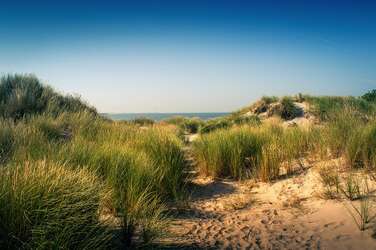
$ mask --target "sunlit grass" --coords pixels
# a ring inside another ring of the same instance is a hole
[[[108,249],[112,237],[108,229],[98,220],[103,200],[108,193],[97,177],[85,169],[74,171],[65,166],[44,161],[26,162],[21,165],[11,165],[0,169],[0,234],[0,248],[49,249],[59,248],[64,249]]]

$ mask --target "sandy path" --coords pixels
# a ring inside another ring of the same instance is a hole
[[[251,182],[216,181],[199,178],[195,180],[191,199],[186,205],[176,209],[171,225],[167,230],[169,236],[161,239],[159,243],[162,248],[217,249],[376,249],[376,240],[372,238],[374,230],[371,228],[363,232],[359,230],[345,207],[346,201],[324,200],[318,196],[322,188],[318,178],[316,168],[312,167],[293,177],[271,184]]]

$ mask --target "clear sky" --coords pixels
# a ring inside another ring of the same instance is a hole
[[[376,1],[251,1],[223,0],[177,1],[97,1],[84,2],[68,1],[54,1],[3,1],[0,6],[0,73],[33,73],[47,83],[65,93],[76,93],[103,112],[185,112],[230,111],[238,109],[264,95],[278,95],[295,94],[299,92],[323,95],[359,95],[371,88],[376,88]]]

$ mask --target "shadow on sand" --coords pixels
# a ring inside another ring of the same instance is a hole
[[[236,191],[235,187],[230,184],[223,181],[214,181],[207,184],[203,184],[191,183],[187,186],[191,192],[191,199],[192,201],[199,200],[215,198],[234,193]]]

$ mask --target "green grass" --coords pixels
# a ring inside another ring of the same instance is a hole
[[[188,118],[180,116],[175,116],[162,121],[168,124],[172,124],[177,126],[181,129],[182,133],[186,133],[191,134],[198,133],[201,129],[204,126],[205,122],[199,118]]]
[[[287,120],[291,120],[297,117],[299,117],[303,115],[303,111],[298,107],[295,105],[292,99],[293,98],[284,97],[281,101],[281,107],[280,114],[281,118]]]
[[[155,121],[149,118],[145,117],[138,117],[140,118],[136,118],[130,121],[132,123],[142,126],[149,126],[154,124],[155,122]]]
[[[350,166],[374,169],[376,160],[376,128],[374,116],[375,105],[372,100],[372,92],[367,98],[343,97],[313,97],[300,95],[297,99],[309,102],[323,123],[319,126],[305,128],[289,127],[261,122],[257,116],[245,115],[239,111],[225,117],[203,121],[198,119],[175,117],[161,123],[153,123],[146,119],[140,119],[133,122],[115,122],[99,116],[95,110],[76,97],[61,95],[39,81],[36,77],[28,75],[9,75],[1,78],[0,86],[0,248],[47,249],[99,249],[112,247],[114,233],[109,233],[109,228],[114,229],[116,225],[105,225],[98,219],[104,215],[117,218],[122,230],[122,239],[126,247],[131,246],[135,237],[141,239],[146,245],[162,232],[166,224],[167,203],[186,198],[186,165],[181,134],[200,132],[199,139],[192,144],[192,151],[200,173],[216,177],[230,177],[235,179],[254,178],[269,181],[279,178],[282,169],[286,169],[288,174],[292,171],[290,167],[302,158],[317,154],[332,157],[344,156]],[[292,119],[299,115],[292,98],[283,98],[276,107],[283,119]],[[346,193],[356,194],[356,184],[348,180]],[[262,101],[267,106],[279,100],[273,97],[264,97]]]
[[[163,216],[164,208],[161,202],[161,197],[155,189],[155,183],[153,182],[156,178],[155,173],[150,167],[149,159],[144,155],[137,152],[127,151],[122,154],[119,162],[109,169],[106,178],[107,183],[111,186],[114,191],[113,194],[114,206],[122,221],[123,234],[126,245],[130,245],[137,225],[141,228],[144,242],[150,241],[160,231],[163,224]]]
[[[0,248],[5,249],[9,248],[34,249],[106,249],[110,246],[112,235],[106,226],[99,221],[99,213],[102,208],[102,202],[108,194],[99,180],[92,174],[84,169],[75,171],[69,170],[66,166],[42,161],[37,162],[26,162],[22,165],[14,165],[5,167],[0,170]]]
[[[340,177],[338,172],[333,165],[329,167],[322,167],[319,169],[319,173],[320,179],[324,187],[324,192],[323,194],[325,198],[333,199],[338,198],[339,195],[342,187]]]
[[[16,122],[1,122],[1,136],[2,159],[8,162],[21,165],[25,162],[36,162],[40,160],[46,160],[63,166],[74,173],[83,169],[98,177],[103,186],[109,187],[113,194],[108,202],[113,208],[113,215],[121,219],[123,230],[123,239],[127,244],[131,244],[130,240],[136,229],[140,233],[145,243],[151,240],[161,231],[161,227],[164,223],[164,202],[184,198],[185,194],[184,188],[186,176],[183,172],[185,165],[182,143],[172,129],[156,126],[141,131],[136,125],[107,121],[89,112],[81,112],[79,113],[63,113],[57,116],[50,116],[46,114],[31,117]]]
[[[14,149],[14,132],[11,127],[11,125],[9,122],[0,120],[0,168],[2,163],[3,164],[8,161],[12,154]]]
[[[350,166],[358,168],[363,167],[370,169],[376,169],[376,122],[374,121],[365,125],[354,129],[351,135],[347,144],[345,155],[348,162]]]
[[[237,179],[253,177],[259,177],[263,180],[271,180],[277,178],[280,172],[281,164],[285,162],[289,163],[303,156],[309,152],[315,151],[320,140],[316,130],[310,129],[305,130],[297,128],[289,128],[285,129],[278,126],[269,126],[265,125],[260,127],[245,126],[219,130],[202,136],[193,144],[193,152],[198,163],[198,167],[202,174],[217,177],[229,177]]]
[[[331,112],[323,126],[323,137],[326,139],[322,142],[322,146],[328,148],[332,157],[337,157],[344,156],[347,162],[350,167],[364,167],[372,169],[376,167],[376,125],[374,116],[366,116],[353,106],[345,106],[342,108]]]
[[[139,131],[137,135],[137,139],[132,141],[130,145],[132,147],[143,152],[148,155],[153,165],[156,174],[154,182],[155,182],[155,189],[159,189],[159,193],[168,197],[178,199],[182,194],[184,187],[183,185],[185,178],[184,172],[185,164],[184,154],[182,148],[183,147],[182,143],[177,136],[167,129],[157,127],[144,131]]]
[[[55,115],[65,112],[77,112],[86,110],[93,113],[97,113],[95,109],[84,102],[79,97],[69,96],[64,96],[56,92],[50,87],[43,85],[39,79],[32,75],[24,75],[17,74],[13,75],[9,75],[3,76],[0,80],[0,117],[11,118],[16,120],[35,114],[40,114],[44,112]]]
[[[233,127],[245,125],[254,126],[259,126],[261,125],[261,121],[257,116],[253,115],[249,116],[240,114],[241,113],[234,112],[228,116],[216,118],[214,119],[210,119],[204,122],[201,126],[200,133],[203,134],[209,133],[220,129],[227,129]]]
[[[340,96],[320,96],[322,97],[305,95],[304,97],[307,102],[311,104],[311,108],[310,111],[323,121],[327,121],[331,119],[332,113],[339,112],[344,109],[351,106],[353,110],[359,113],[366,115],[374,115],[376,110],[376,103],[367,101],[363,98],[354,97],[350,96],[346,97]]]
[[[369,102],[376,102],[376,89],[372,89],[374,90],[371,90],[365,94],[363,95],[362,96],[363,99]]]
[[[204,174],[216,177],[231,177],[239,179],[250,176],[254,171],[258,164],[259,158],[262,148],[264,138],[248,128],[244,127],[227,130],[220,130],[203,136],[193,144],[193,151],[196,159],[199,163],[200,171]]]
[[[203,134],[215,131],[215,130],[229,128],[233,125],[232,121],[226,117],[221,117],[219,118],[211,119],[205,122],[200,131]]]
[[[265,104],[269,104],[274,103],[279,101],[279,98],[275,96],[264,96],[261,98],[261,102],[262,100]]]

